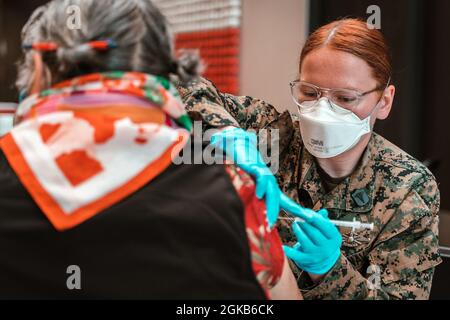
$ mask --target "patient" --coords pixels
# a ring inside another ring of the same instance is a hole
[[[173,165],[172,160],[189,141],[192,126],[176,90],[169,80],[169,75],[174,75],[186,82],[195,78],[199,63],[194,56],[187,55],[175,60],[164,16],[147,0],[55,0],[35,11],[23,30],[24,59],[19,66],[18,89],[29,94],[18,108],[15,128],[0,140],[0,253],[0,298],[89,298],[224,299],[297,299],[301,298],[283,252],[277,230],[269,228],[265,213],[265,202],[255,197],[255,184],[251,177],[233,165]],[[81,29],[68,29],[66,8],[77,4],[81,10]],[[203,149],[192,148],[192,157]]]

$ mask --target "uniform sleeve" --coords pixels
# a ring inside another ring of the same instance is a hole
[[[245,130],[254,130],[257,134],[264,130],[259,136],[259,144],[266,147],[269,154],[274,146],[278,147],[280,157],[284,156],[288,153],[297,128],[294,123],[289,112],[280,113],[271,105],[261,100],[245,96],[238,97],[219,92],[213,83],[201,77],[200,80],[187,86],[176,85],[186,107],[187,111],[190,117],[193,121],[201,121],[203,131],[210,129],[231,126],[239,127]]]
[[[230,177],[233,185],[241,200],[244,208],[244,218],[248,242],[251,254],[252,267],[255,275],[262,288],[265,290],[267,296],[270,297],[269,290],[273,288],[280,280],[283,270],[285,258],[280,237],[276,228],[270,229],[266,217],[265,206],[265,202],[256,198],[255,191],[255,185],[251,177],[234,165],[226,165],[226,170]]]
[[[214,128],[228,126],[233,126],[240,127],[244,129],[257,129],[264,128],[274,121],[289,114],[288,112],[281,114],[271,105],[263,101],[246,96],[235,96],[219,92],[213,83],[208,80],[202,78],[197,81],[186,86],[176,85],[188,112],[193,120],[200,120],[205,122],[207,126]]]
[[[300,278],[300,285],[303,289],[304,299],[429,299],[434,269],[442,261],[438,252],[438,215],[440,199],[437,184],[433,178],[428,177],[427,181],[422,180],[416,187],[409,192],[397,208],[395,213],[385,227],[379,238],[369,254],[368,274],[359,273],[344,255],[340,259],[320,283],[314,287],[308,288],[307,276],[304,272]]]

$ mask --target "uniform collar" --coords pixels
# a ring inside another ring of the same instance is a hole
[[[375,179],[374,164],[378,155],[377,148],[379,137],[377,134],[373,133],[359,164],[353,173],[345,179],[334,189],[327,193],[324,188],[317,168],[317,164],[313,156],[304,148],[302,148],[301,155],[301,176],[299,184],[299,189],[305,190],[310,196],[315,209],[324,208],[342,210],[355,213],[364,213],[372,210],[375,194]]]

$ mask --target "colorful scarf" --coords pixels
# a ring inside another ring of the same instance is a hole
[[[164,171],[187,142],[192,126],[177,92],[173,85],[166,79],[140,73],[111,72],[84,76],[58,84],[50,89],[29,97],[19,105],[16,117],[17,126],[0,140],[0,145],[14,171],[40,208],[56,229],[62,231],[76,226],[135,192]]]

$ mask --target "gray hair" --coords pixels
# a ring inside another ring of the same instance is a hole
[[[196,78],[202,66],[198,55],[193,52],[185,51],[176,59],[174,55],[172,38],[166,19],[150,0],[54,0],[35,10],[22,31],[22,44],[29,44],[40,42],[55,42],[60,46],[56,52],[43,52],[42,55],[48,79],[49,85],[81,75],[95,72],[116,71],[137,71],[162,76],[167,78],[171,75],[176,75],[183,82],[188,82]],[[24,60],[19,64],[18,78],[16,84],[19,90],[28,89],[34,70],[34,64],[31,52],[25,52]],[[110,39],[117,43],[117,48],[104,51],[99,51],[83,45],[87,42]],[[71,6],[77,6],[80,10],[81,25],[79,29],[69,28],[67,24],[69,17],[67,10]]]

